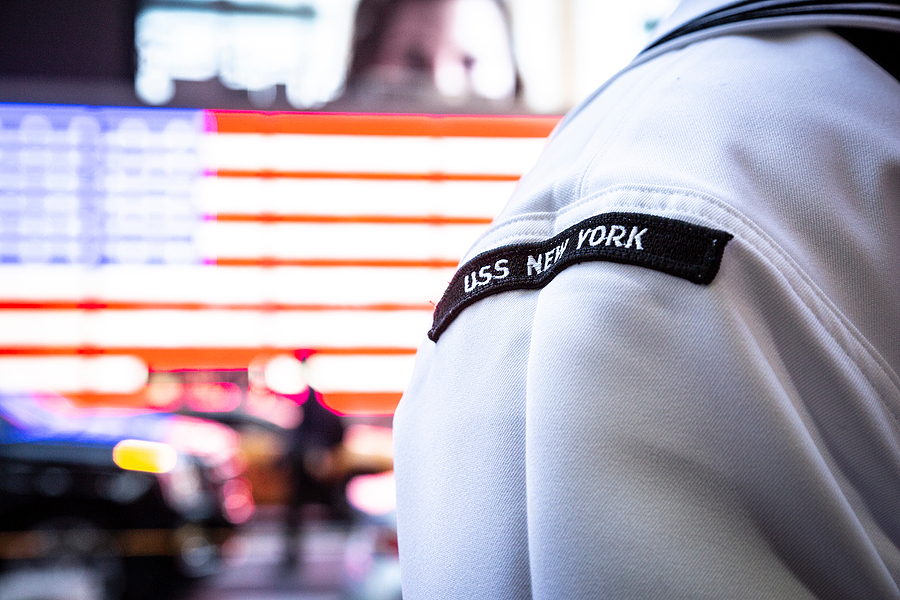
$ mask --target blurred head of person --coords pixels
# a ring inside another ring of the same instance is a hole
[[[509,12],[503,0],[361,0],[357,10],[352,57],[347,79],[346,94],[358,103],[374,105],[383,110],[400,110],[432,107],[445,110],[487,109],[496,112],[512,109],[520,96],[521,86],[513,50]]]

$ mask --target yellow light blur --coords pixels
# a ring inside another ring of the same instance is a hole
[[[178,456],[176,450],[167,444],[138,440],[122,440],[113,448],[113,460],[121,469],[157,473],[165,473],[172,470],[176,465]]]

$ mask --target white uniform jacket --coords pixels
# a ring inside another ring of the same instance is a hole
[[[816,19],[800,17],[708,29],[653,48],[568,116],[489,231],[474,243],[437,311],[435,328],[420,348],[413,379],[395,415],[395,462],[404,600],[427,599],[900,598],[900,90],[900,82],[825,25],[868,25],[863,17]],[[660,36],[723,2],[688,2],[677,11]]]

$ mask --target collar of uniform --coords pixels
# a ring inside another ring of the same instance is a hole
[[[560,130],[612,82],[624,73],[655,57],[698,41],[723,35],[789,29],[826,28],[873,29],[884,31],[900,32],[900,0],[867,1],[863,0],[797,0],[793,1],[775,0],[682,0],[673,12],[658,28],[649,44],[633,61],[607,81],[567,114],[556,130]],[[737,20],[709,25],[699,30],[681,34],[680,29],[705,16],[721,11],[752,11],[762,7],[783,7],[789,4],[789,9],[767,17]],[[821,11],[791,12],[795,7],[822,7]],[[880,14],[872,8],[886,7],[891,14]],[[829,8],[842,8],[829,12]]]
[[[682,0],[677,6],[668,18],[665,19],[656,29],[648,46],[652,45],[665,36],[693,20],[701,16],[727,7],[731,5],[738,4],[741,0]]]
[[[721,35],[768,30],[825,27],[847,27],[900,32],[900,3],[896,0],[867,1],[857,0],[811,0],[789,1],[767,0],[682,0],[671,16],[660,25],[650,43],[627,68],[632,67],[660,54],[679,48],[700,40]],[[705,26],[698,31],[678,32],[687,25],[714,13],[746,16],[738,19],[728,18]],[[745,18],[752,13],[753,18]]]

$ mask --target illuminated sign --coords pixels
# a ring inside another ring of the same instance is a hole
[[[341,85],[350,35],[350,16],[355,4],[347,1],[331,1],[315,7],[305,0],[144,0],[135,23],[135,43],[138,61],[135,82],[136,94],[145,102],[152,105],[166,104],[174,97],[176,81],[199,82],[213,80],[230,90],[246,90],[253,106],[264,108],[272,105],[276,97],[276,86],[283,86],[287,100],[296,108],[307,108],[323,104],[337,93]]]
[[[9,105],[0,111],[0,263],[122,264],[190,264],[199,260],[194,241],[200,219],[193,200],[193,186],[203,171],[198,152],[204,129],[203,114],[198,111],[41,107]]]
[[[326,402],[342,411],[391,412],[411,371],[415,351],[430,326],[434,308],[467,248],[483,232],[537,156],[557,118],[333,115],[0,106],[4,146],[0,284],[0,373],[16,371],[18,388],[28,384],[26,374],[58,390],[106,393],[133,388],[141,371],[113,386],[114,373],[82,358],[67,369],[92,368],[90,376],[42,377],[40,368],[24,369],[20,361],[66,357],[131,356],[154,372],[193,369],[246,369],[252,363],[309,350],[302,377],[323,393]]]

